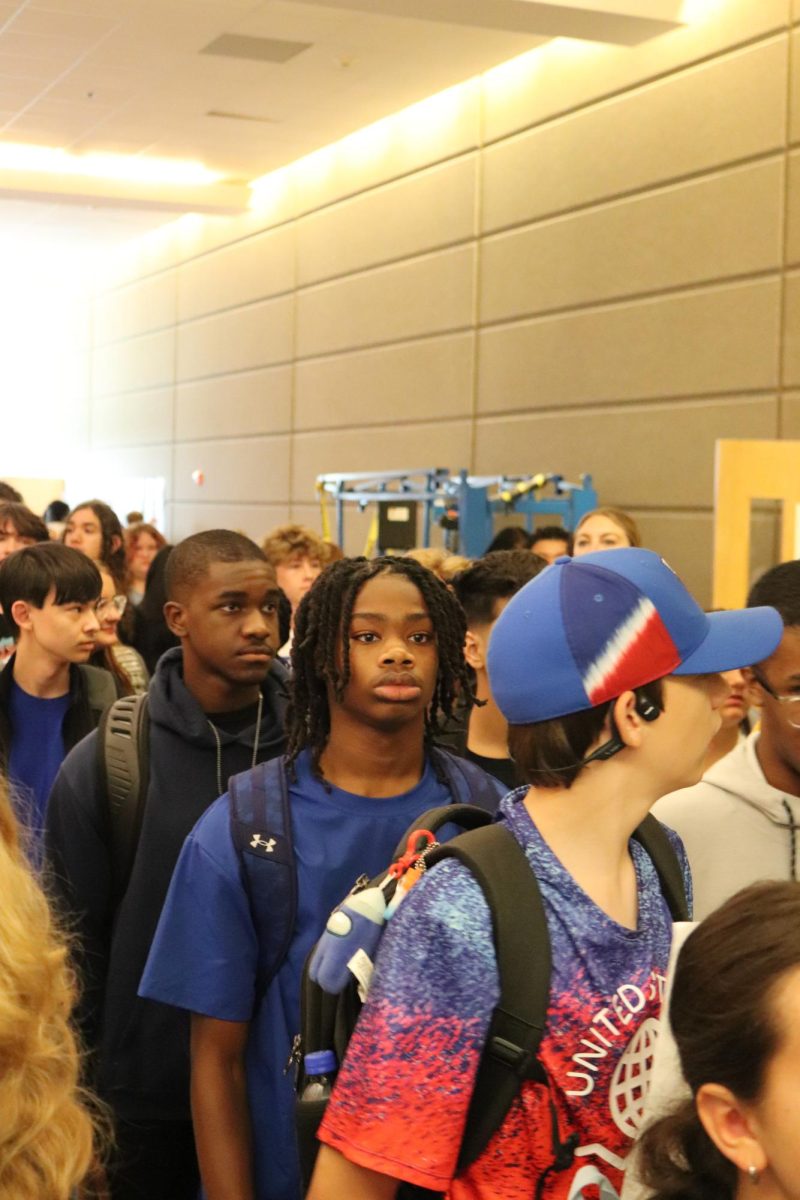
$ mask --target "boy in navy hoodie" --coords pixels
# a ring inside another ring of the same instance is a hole
[[[137,998],[136,992],[172,872],[184,839],[204,810],[226,789],[229,776],[284,751],[285,670],[274,661],[278,645],[276,576],[256,544],[236,533],[219,529],[192,536],[176,546],[168,562],[166,621],[182,645],[161,657],[148,694],[149,779],[141,830],[128,886],[120,901],[111,844],[108,794],[99,774],[97,734],[83,740],[66,759],[52,789],[47,814],[46,845],[55,894],[77,936],[77,961],[82,991],[78,1018],[93,1059],[93,1082],[116,1116],[116,1147],[108,1176],[113,1200],[196,1200],[198,1173],[189,1108],[189,1021],[179,1011]]]

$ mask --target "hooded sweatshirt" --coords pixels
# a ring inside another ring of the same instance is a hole
[[[800,828],[800,798],[785,793],[766,782],[757,754],[759,732],[755,732],[712,766],[698,784],[666,795],[653,807],[653,815],[680,835],[688,856],[693,879],[695,920],[701,920],[741,888],[760,880],[789,880],[797,877],[796,841]]]
[[[137,997],[137,990],[173,871],[185,838],[217,795],[219,775],[225,790],[229,777],[251,767],[256,732],[254,724],[237,734],[215,731],[183,679],[181,649],[173,649],[161,657],[149,691],[149,782],[140,836],[128,888],[118,908],[114,905],[107,796],[99,783],[97,733],[86,738],[65,758],[51,793],[47,811],[45,844],[55,897],[77,937],[77,963],[83,991],[77,1015],[87,1047],[94,1054],[94,1085],[119,1115],[127,1119],[174,1120],[189,1119],[188,1017],[178,1010]],[[275,663],[261,688],[264,699],[256,756],[260,763],[284,751],[285,669]]]

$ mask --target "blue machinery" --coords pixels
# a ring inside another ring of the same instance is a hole
[[[529,533],[543,516],[559,516],[566,529],[572,530],[583,515],[598,506],[590,475],[581,475],[579,484],[569,483],[558,474],[540,474],[525,476],[470,476],[465,469],[455,474],[442,468],[387,472],[327,474],[318,476],[316,484],[322,508],[323,536],[330,537],[327,501],[332,496],[336,505],[336,542],[344,546],[344,514],[346,506],[354,504],[363,512],[371,504],[377,505],[365,553],[378,549],[378,508],[382,505],[405,506],[418,503],[422,509],[422,538],[417,544],[429,547],[433,522],[437,521],[445,529],[445,546],[472,558],[482,555],[493,538],[495,516],[523,514]]]

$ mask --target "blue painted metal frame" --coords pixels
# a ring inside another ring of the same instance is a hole
[[[573,530],[583,515],[597,506],[598,500],[590,474],[581,475],[579,483],[570,483],[558,474],[471,476],[464,469],[453,475],[447,468],[420,468],[401,471],[323,474],[317,477],[317,488],[333,497],[336,504],[337,542],[344,544],[344,512],[347,504],[357,504],[362,511],[370,504],[396,503],[402,499],[421,503],[423,516],[422,545],[429,546],[433,519],[448,518],[457,523],[457,528],[445,528],[445,541],[448,548],[473,558],[482,555],[494,536],[494,522],[497,515],[524,514],[527,531],[532,531],[535,521],[544,516],[559,516],[566,529]]]

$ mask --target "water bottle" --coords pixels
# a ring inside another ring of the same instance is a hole
[[[306,1080],[301,1096],[301,1101],[316,1101],[326,1099],[330,1096],[338,1064],[335,1052],[330,1049],[306,1054],[304,1058],[304,1073]]]

